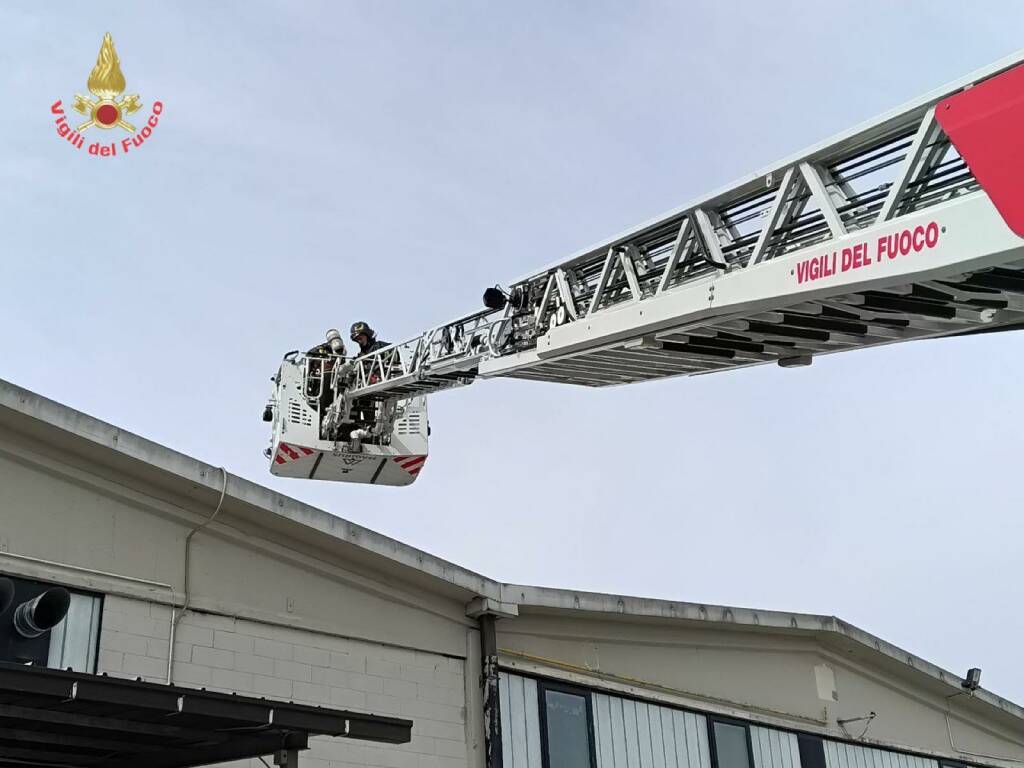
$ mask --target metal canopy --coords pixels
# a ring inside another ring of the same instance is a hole
[[[171,768],[205,765],[281,752],[290,766],[298,750],[307,748],[310,735],[327,735],[394,744],[410,741],[412,722],[408,720],[121,679],[0,662],[0,768],[75,768],[98,765],[107,768]]]

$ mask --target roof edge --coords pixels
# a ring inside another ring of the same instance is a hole
[[[519,609],[534,607],[558,611],[621,615],[626,617],[671,619],[700,622],[722,626],[743,626],[828,634],[849,639],[872,652],[878,653],[950,687],[954,692],[963,693],[961,685],[963,678],[835,616],[737,607],[523,585],[503,584],[502,601],[518,603]],[[1016,718],[1024,720],[1024,707],[982,688],[973,691],[972,697]]]
[[[48,425],[125,457],[154,467],[191,485],[205,488],[217,495],[221,493],[222,471],[227,474],[226,497],[308,527],[385,559],[484,597],[498,598],[501,587],[499,582],[328,512],[122,429],[4,380],[0,378],[0,406]]]

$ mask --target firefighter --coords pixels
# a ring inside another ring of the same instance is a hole
[[[377,340],[375,331],[364,322],[357,322],[352,324],[350,334],[350,339],[359,346],[359,355],[364,355],[385,347],[390,345],[386,342]]]
[[[389,346],[388,342],[377,340],[376,333],[367,323],[359,321],[352,324],[350,331],[350,339],[359,346],[359,356],[366,355]],[[371,361],[366,376],[367,383],[373,384],[381,381],[381,372],[390,369],[392,365],[398,358],[394,349],[380,359]],[[358,420],[369,430],[372,426],[376,417],[376,404],[370,404],[358,410]]]
[[[311,359],[307,379],[307,396],[312,397],[320,396],[322,408],[326,408],[333,400],[333,394],[329,385],[329,378],[336,364],[345,361],[346,351],[340,332],[334,328],[327,332],[325,342],[314,347],[305,354]]]
[[[347,353],[346,349],[339,331],[335,329],[332,329],[327,332],[325,342],[314,347],[307,352],[307,356],[314,357],[330,358],[335,357],[345,358]]]
[[[389,342],[379,341],[376,336],[376,332],[365,322],[357,322],[352,324],[350,331],[350,339],[360,347],[357,357],[368,355],[374,352],[391,346]],[[401,362],[396,348],[380,356],[380,359],[371,361],[367,377],[370,383],[375,383],[380,380],[380,373],[384,371],[393,372],[395,364]]]

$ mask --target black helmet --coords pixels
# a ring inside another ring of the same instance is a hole
[[[369,341],[373,341],[375,338],[375,332],[364,322],[356,322],[352,324],[350,332],[350,337],[354,342],[361,335],[365,335]]]

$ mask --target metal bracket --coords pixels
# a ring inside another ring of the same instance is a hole
[[[467,617],[476,619],[483,615],[492,615],[501,618],[514,618],[519,615],[518,604],[516,603],[505,602],[485,597],[477,597],[468,603],[465,610]]]
[[[298,768],[299,762],[299,751],[296,749],[283,749],[275,752],[273,757],[274,765],[283,768]]]

